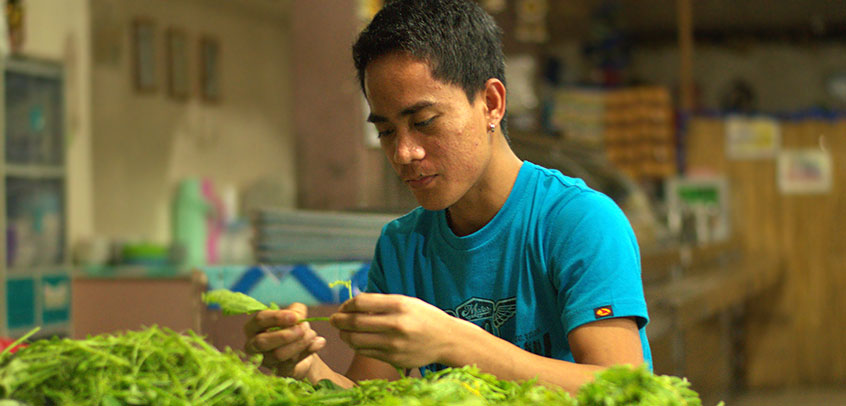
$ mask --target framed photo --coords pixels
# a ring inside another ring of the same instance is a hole
[[[187,99],[190,93],[190,89],[188,55],[188,42],[184,31],[174,28],[170,28],[167,32],[167,56],[168,78],[168,92],[170,96],[176,99]]]
[[[139,91],[144,92],[148,92],[156,90],[157,85],[156,64],[155,33],[155,28],[154,24],[151,20],[144,18],[137,18],[133,21],[132,30],[133,54],[133,72],[135,88]]]
[[[782,150],[778,157],[777,166],[779,191],[784,194],[822,194],[831,193],[833,181],[832,168],[832,160],[829,153],[820,149],[811,148],[807,149],[792,149]]]
[[[200,41],[200,93],[203,100],[209,102],[218,102],[220,99],[220,47],[219,43],[216,39],[209,37],[202,37]]]

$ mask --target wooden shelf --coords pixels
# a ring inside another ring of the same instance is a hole
[[[770,257],[747,255],[741,259],[722,265],[714,265],[698,269],[695,274],[666,282],[646,287],[646,297],[650,308],[666,317],[670,317],[673,328],[686,328],[700,321],[718,314],[743,303],[778,281],[782,274],[783,268],[779,260]]]

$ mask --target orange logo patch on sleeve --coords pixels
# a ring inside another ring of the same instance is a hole
[[[610,306],[605,306],[599,307],[594,309],[594,314],[596,319],[598,319],[613,316],[613,310],[611,306],[609,305]]]

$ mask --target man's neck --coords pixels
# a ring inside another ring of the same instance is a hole
[[[454,234],[458,236],[464,236],[474,233],[490,222],[504,205],[516,181],[522,162],[513,152],[509,146],[505,144],[500,146],[482,177],[462,199],[447,209],[447,221]]]

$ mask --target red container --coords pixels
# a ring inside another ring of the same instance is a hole
[[[0,337],[0,352],[4,351],[6,348],[15,342],[16,341],[12,339],[4,338]],[[14,347],[9,352],[14,353],[20,349],[25,347],[28,345],[24,343],[18,345]]]

